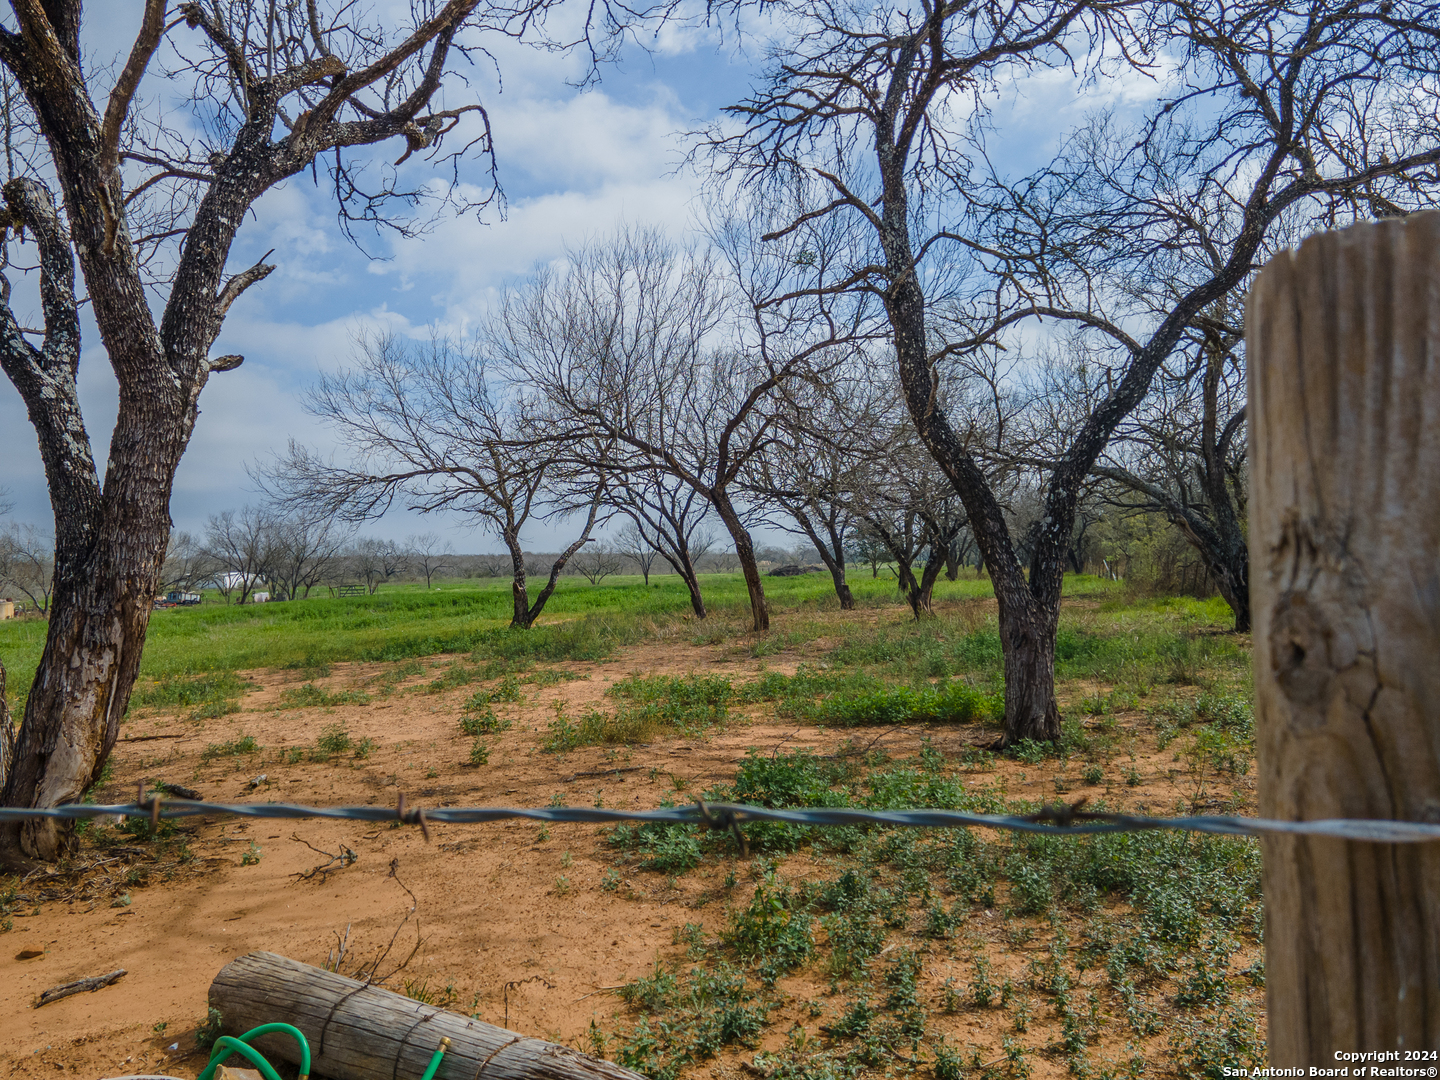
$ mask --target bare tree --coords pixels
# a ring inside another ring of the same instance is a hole
[[[241,295],[273,272],[270,263],[227,269],[233,243],[252,206],[271,188],[324,162],[345,224],[418,230],[415,202],[430,188],[424,162],[489,151],[489,126],[483,107],[450,70],[491,33],[533,37],[543,32],[549,0],[512,5],[450,0],[414,4],[398,19],[362,14],[347,0],[187,2],[170,15],[166,0],[144,0],[129,55],[113,69],[82,72],[81,0],[30,0],[14,4],[0,31],[10,172],[3,187],[8,243],[27,249],[23,260],[10,251],[5,272],[36,265],[44,327],[33,345],[10,305],[10,281],[0,282],[0,366],[22,396],[38,438],[55,517],[56,565],[52,618],[0,804],[45,807],[76,800],[98,775],[115,739],[134,682],[170,527],[168,507],[175,470],[193,431],[200,394],[212,374],[234,369],[242,358],[209,354],[228,311]],[[101,484],[77,389],[82,292],[119,385],[119,408]],[[3,861],[55,860],[71,847],[72,826],[49,820],[6,826],[0,836]],[[599,51],[635,17],[635,10],[593,4],[573,41]],[[399,139],[416,166],[371,180],[362,174],[370,146]],[[138,92],[147,73],[166,79],[164,94],[145,99]],[[442,183],[438,191],[461,205],[473,187]],[[154,60],[164,44],[175,56],[163,69]]]
[[[487,577],[499,577],[504,575],[511,569],[510,555],[502,553],[496,554],[483,554],[478,557],[477,564],[477,569],[480,574]]]
[[[880,566],[888,562],[890,557],[889,550],[882,539],[862,519],[853,524],[847,535],[848,552],[855,561],[869,565],[872,571],[872,579],[877,579]]]
[[[1245,428],[1246,404],[1243,337],[1238,328],[1216,321],[1200,329],[1193,347],[1177,357],[1183,367],[1177,371],[1162,370],[1149,400],[1119,427],[1110,446],[1094,467],[1094,474],[1116,483],[1131,497],[1123,501],[1163,514],[1199,553],[1213,582],[1234,613],[1234,630],[1248,633],[1250,625],[1246,498],[1248,486]]]
[[[204,548],[214,568],[214,585],[228,603],[238,594],[238,603],[245,604],[258,586],[272,574],[276,552],[276,539],[273,519],[264,509],[246,506],[237,514],[228,510],[208,518]]]
[[[40,529],[30,525],[13,524],[0,535],[0,588],[17,591],[28,599],[35,610],[42,614],[49,613],[55,568],[53,540]]]
[[[333,518],[284,512],[278,508],[271,513],[271,529],[272,549],[268,575],[274,599],[308,598],[311,590],[335,572],[337,563],[351,538],[352,530]]]
[[[622,556],[605,541],[597,539],[592,541],[580,550],[572,560],[572,564],[576,571],[593,585],[597,584],[605,578],[619,572],[622,565]]]
[[[623,455],[612,472],[663,469],[707,499],[731,536],[748,587],[754,630],[768,629],[769,614],[743,506],[736,502],[737,479],[747,460],[770,439],[779,388],[832,362],[834,323],[818,338],[784,305],[757,306],[752,298],[773,288],[791,267],[755,262],[750,223],[731,218],[721,238],[729,273],[714,253],[680,250],[653,230],[623,231],[607,243],[572,252],[567,270],[541,269],[519,290],[511,293],[489,333],[495,355],[524,373],[556,424],[593,434]]]
[[[565,467],[549,435],[527,428],[517,404],[494,379],[479,348],[436,337],[424,344],[408,343],[391,334],[361,339],[354,368],[324,377],[307,395],[306,408],[341,434],[353,457],[346,463],[328,462],[296,442],[280,460],[260,471],[267,491],[287,505],[315,506],[351,522],[380,517],[397,499],[417,512],[451,511],[476,517],[502,540],[511,558],[513,627],[528,628],[541,613],[569,559],[585,544],[602,515],[604,484],[580,482],[584,472]],[[574,513],[584,514],[581,535],[552,562],[547,583],[532,601],[528,589],[527,557],[521,535],[532,519]]]
[[[427,590],[431,588],[433,578],[442,571],[451,569],[454,553],[450,541],[442,541],[438,534],[429,532],[410,536],[407,540],[405,546],[409,556],[410,566],[421,574],[425,581]]]
[[[657,552],[685,582],[695,616],[703,620],[707,615],[698,577],[699,562],[714,545],[714,537],[702,527],[711,509],[709,501],[694,487],[667,470],[643,470],[615,473],[606,496],[611,506],[632,520],[620,536],[636,537],[626,542],[632,547],[642,547],[653,556]]]
[[[616,549],[617,553],[635,563],[642,574],[644,585],[648,589],[650,576],[655,560],[660,556],[657,548],[649,543],[637,525],[632,520],[620,530],[616,537]]]
[[[946,564],[952,544],[967,524],[964,508],[907,421],[876,429],[874,450],[865,457],[864,470],[855,477],[849,504],[853,513],[864,523],[865,531],[882,544],[894,566],[899,587],[917,620],[924,614],[933,614],[933,588]],[[915,564],[924,558],[919,577],[915,573]]]
[[[167,542],[165,558],[162,564],[157,591],[166,593],[173,591],[190,592],[215,575],[216,567],[203,542],[187,531],[172,532]]]
[[[879,389],[869,370],[858,364],[852,372],[833,372],[827,382],[799,382],[785,390],[785,407],[778,412],[775,437],[763,452],[752,457],[746,472],[746,485],[759,501],[780,511],[769,520],[776,526],[807,537],[831,575],[841,610],[854,609],[854,599],[846,579],[847,540],[857,522],[854,506],[857,489],[867,484],[871,465],[876,450],[874,433],[894,407],[894,395]]]
[[[1060,737],[1052,667],[1063,576],[1078,503],[1095,464],[1117,427],[1144,399],[1158,370],[1217,300],[1241,294],[1256,264],[1306,227],[1428,204],[1440,143],[1428,89],[1439,69],[1433,3],[1387,3],[1359,8],[1345,0],[1304,0],[1298,3],[1000,3],[872,9],[816,1],[806,4],[759,90],[734,110],[746,130],[712,139],[723,160],[753,179],[777,177],[789,189],[801,171],[825,178],[830,194],[794,217],[796,225],[839,213],[864,224],[873,241],[817,290],[863,288],[882,294],[906,401],[926,446],[965,503],[974,535],[995,583],[1005,670],[1007,742]],[[989,350],[1040,318],[1075,322],[1115,343],[1105,392],[1069,432],[1042,481],[1044,510],[1026,571],[983,463],[939,400],[953,359]],[[1180,66],[1144,121],[1130,131],[1101,116],[1071,139],[1051,167],[1017,181],[975,182],[989,116],[975,91],[990,77],[1083,54],[1099,58],[1090,76],[1103,79],[1111,57],[1143,61],[1147,49]],[[1144,34],[1131,33],[1130,18],[1145,18]]]
[[[371,537],[355,540],[344,553],[350,574],[364,582],[370,595],[375,595],[381,586],[407,571],[410,565],[409,553],[404,546],[394,541]]]

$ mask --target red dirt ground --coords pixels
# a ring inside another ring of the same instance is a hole
[[[657,958],[683,955],[673,936],[686,923],[701,922],[712,937],[724,923],[727,900],[720,881],[728,867],[709,864],[671,884],[659,873],[631,873],[618,890],[606,892],[600,880],[615,861],[596,826],[551,826],[546,840],[535,823],[432,827],[428,845],[417,828],[308,821],[276,823],[215,818],[190,823],[192,863],[150,868],[148,882],[130,882],[113,870],[125,860],[98,847],[83,851],[84,873],[27,879],[18,891],[39,901],[16,910],[13,932],[0,935],[0,1077],[102,1077],[151,1071],[193,1078],[205,1062],[193,1045],[212,978],[234,957],[261,948],[320,965],[349,929],[347,963],[374,958],[395,938],[384,971],[420,947],[391,988],[416,987],[481,1020],[588,1049],[587,1028],[624,1010],[612,989],[649,971]],[[668,741],[617,751],[590,747],[561,756],[542,752],[541,741],[556,700],[574,717],[587,705],[603,705],[607,685],[631,673],[721,673],[745,680],[763,666],[722,647],[667,643],[636,647],[607,662],[571,665],[572,681],[527,690],[527,702],[496,707],[512,728],[490,739],[490,763],[473,768],[456,718],[475,685],[433,695],[421,690],[447,659],[368,705],[277,710],[281,691],[300,682],[295,672],[255,671],[240,714],[196,723],[170,712],[130,717],[123,728],[111,784],[97,794],[100,802],[131,801],[137,781],[165,780],[199,788],[207,800],[393,805],[401,790],[412,805],[547,805],[556,794],[571,805],[651,808],[666,796],[682,802],[731,777],[748,749],[813,747],[830,753],[851,737],[899,755],[915,752],[924,733],[947,758],[994,735],[975,729],[826,731],[756,715],[707,738]],[[1167,811],[1194,791],[1170,753],[1138,758],[1145,784],[1106,794],[1131,810]],[[377,745],[368,758],[282,764],[285,748],[313,746],[322,729],[337,723]],[[1030,768],[1008,761],[976,782],[1003,782],[1012,796],[1054,797],[1057,763]],[[974,1010],[944,1021],[954,1041],[999,1047],[1001,1015]],[[113,986],[36,1009],[31,1002],[47,987],[121,967],[129,973]],[[385,665],[338,665],[316,684],[334,691],[367,683]],[[250,734],[264,747],[259,757],[200,760],[204,747]],[[360,856],[351,867],[303,882],[295,878],[344,844]],[[965,979],[960,960],[936,955],[925,970],[936,996],[948,973]],[[693,1070],[692,1076],[736,1077],[748,1051]],[[972,932],[999,941],[1002,916],[987,911]],[[783,979],[800,1023],[799,1001],[823,990]],[[1064,1076],[1063,1064],[1036,1058],[1035,1077]],[[784,861],[786,877],[805,877],[806,856]],[[1070,764],[1073,795],[1102,791],[1079,785],[1079,764]],[[766,1048],[781,1042],[789,1021],[771,1025]],[[995,958],[998,977],[1018,962],[1013,951]],[[733,902],[743,903],[749,884],[743,865]],[[771,670],[794,670],[784,655],[767,661]],[[241,865],[256,844],[260,862]]]

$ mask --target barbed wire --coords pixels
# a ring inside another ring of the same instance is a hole
[[[111,817],[150,817],[155,824],[164,819],[219,815],[273,819],[327,819],[383,823],[389,821],[418,825],[428,841],[430,824],[473,824],[515,819],[555,823],[696,825],[732,833],[744,852],[746,846],[741,827],[747,823],[774,822],[815,827],[876,826],[910,828],[977,827],[1066,836],[1170,830],[1238,836],[1273,834],[1321,836],[1361,842],[1412,843],[1440,841],[1440,824],[1382,819],[1333,819],[1290,821],[1232,816],[1186,816],[1163,818],[1083,810],[1085,800],[1072,804],[1057,803],[1028,815],[997,815],[938,809],[879,811],[848,808],[775,809],[741,804],[699,802],[689,805],[640,811],[577,807],[408,807],[402,793],[394,807],[371,806],[314,807],[288,803],[221,804],[156,796],[127,805],[70,804],[47,808],[0,807],[0,822]]]

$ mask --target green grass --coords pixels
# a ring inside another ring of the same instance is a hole
[[[701,928],[676,938],[690,943],[686,956],[625,987],[621,995],[640,1015],[610,1031],[592,1031],[594,1044],[619,1048],[620,1061],[656,1080],[670,1080],[731,1044],[757,1046],[769,1012],[790,1001],[776,980],[806,969],[830,989],[809,1006],[822,1038],[794,1025],[787,1045],[754,1059],[767,1075],[818,1080],[880,1075],[1021,1076],[1029,1053],[1063,1061],[1072,1076],[1131,1075],[1138,1041],[1160,1036],[1178,1076],[1221,1076],[1224,1068],[1263,1064],[1256,1019],[1264,970],[1232,963],[1239,949],[1258,950],[1262,932],[1259,846],[1249,839],[1166,832],[1079,837],[955,830],[808,829],[752,823],[746,826],[759,880],[751,893],[736,895],[735,863],[723,889],[733,893],[718,941],[706,944]],[[971,783],[938,755],[924,749],[915,759],[864,764],[805,751],[748,756],[732,784],[706,793],[707,798],[752,801],[770,806],[945,807],[985,813],[1031,813],[1037,805]],[[610,829],[607,843],[638,870],[712,876],[735,855],[730,838],[689,827],[648,825]],[[978,1051],[949,1046],[933,1027],[937,1012],[990,1016],[983,1026],[1000,1026],[1006,1071],[985,1071]],[[709,980],[727,985],[726,1001],[742,1004],[760,1023],[720,1039],[688,994]],[[1025,965],[1021,974],[1001,974],[973,932],[977,925],[1003,931]],[[778,872],[776,854],[807,848],[806,880],[787,880]],[[1131,1049],[1128,1061],[1106,1063],[1095,1047],[1102,1034]],[[959,963],[970,975],[963,983],[933,975]],[[1240,711],[1233,701],[1216,708],[1241,732]],[[1040,1047],[1031,1029],[1041,1018],[1054,1034]]]
[[[455,582],[428,591],[399,585],[372,596],[236,606],[213,603],[154,612],[134,703],[138,706],[194,705],[198,715],[223,715],[242,692],[223,680],[227,673],[254,668],[286,668],[316,675],[341,661],[406,661],[446,653],[464,656],[432,680],[431,689],[441,690],[532,668],[535,664],[598,659],[652,634],[659,626],[685,626],[695,643],[742,641],[745,652],[762,657],[821,634],[840,639],[826,658],[832,668],[845,668],[859,694],[865,673],[885,680],[868,684],[872,700],[831,722],[864,722],[864,716],[923,715],[932,702],[884,696],[897,681],[920,689],[936,679],[962,679],[981,695],[962,706],[975,716],[992,711],[1001,687],[999,638],[993,617],[953,606],[953,601],[989,597],[988,579],[936,583],[939,618],[872,625],[868,620],[811,622],[808,616],[837,610],[828,580],[819,575],[765,579],[772,608],[784,616],[784,629],[753,639],[746,631],[747,597],[740,575],[706,575],[702,581],[713,616],[703,622],[689,621],[688,597],[674,577],[656,577],[647,590],[638,578],[610,578],[595,587],[579,579],[563,578],[539,625],[526,632],[509,630],[509,581]],[[1214,632],[1228,626],[1228,611],[1220,600],[1168,599],[1127,603],[1118,584],[1089,577],[1067,578],[1067,598],[1081,603],[1064,608],[1057,646],[1057,679],[1096,678],[1143,696],[1159,685],[1193,683],[1202,672],[1223,671],[1244,682],[1248,660],[1234,637]],[[21,710],[43,646],[45,625],[35,620],[0,623],[0,657],[8,667],[11,708]],[[856,575],[851,583],[860,605],[904,609],[891,579]],[[809,682],[776,700],[797,702],[813,690],[826,694],[824,678],[812,671]]]
[[[299,687],[287,689],[281,692],[279,708],[284,709],[312,707],[328,707],[351,704],[368,704],[371,700],[370,695],[362,690],[352,688],[338,691],[327,691],[309,682]]]

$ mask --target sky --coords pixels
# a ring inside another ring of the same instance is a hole
[[[344,367],[358,331],[381,326],[422,337],[433,327],[463,334],[508,285],[540,263],[562,258],[566,248],[605,235],[620,225],[659,225],[680,238],[694,229],[703,177],[682,165],[687,132],[716,119],[724,105],[742,99],[759,64],[760,38],[740,47],[712,31],[672,28],[602,69],[599,81],[577,89],[587,67],[584,56],[538,51],[507,41],[488,41],[502,78],[481,65],[470,76],[490,114],[505,205],[465,217],[443,216],[424,238],[368,237],[364,253],[342,236],[327,190],[299,177],[264,195],[240,231],[230,270],[246,267],[270,249],[278,270],[235,303],[211,355],[244,354],[242,367],[212,377],[200,400],[201,417],[176,477],[171,507],[175,528],[200,533],[210,515],[261,500],[246,470],[298,439],[329,452],[335,440],[306,413],[300,398],[319,373]],[[34,434],[14,387],[0,379],[0,486],[16,506],[9,519],[49,527],[50,509]],[[1030,152],[1055,144],[1057,111],[1080,109],[1083,98],[1065,78],[1052,75],[1015,100],[1013,120]],[[114,381],[93,325],[85,328],[80,380],[84,411],[97,459],[103,462],[116,407]],[[420,531],[437,531],[463,553],[498,550],[498,542],[465,520],[393,510],[364,532],[396,540]],[[139,21],[141,0],[87,5],[86,49],[93,67],[128,49]],[[562,524],[536,526],[526,544],[534,550],[553,549],[568,531]],[[395,160],[404,146],[398,139],[373,149],[377,160]],[[38,310],[26,311],[23,297],[15,303],[22,325],[38,325]],[[483,184],[481,162],[461,181]],[[141,92],[160,92],[152,75]]]

